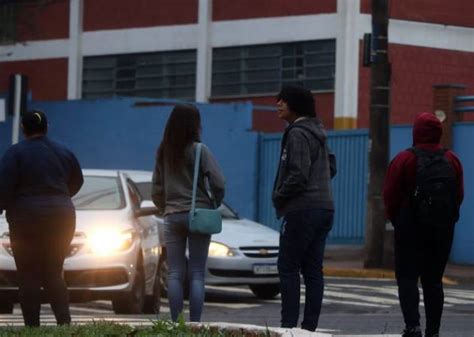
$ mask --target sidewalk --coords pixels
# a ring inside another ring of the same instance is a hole
[[[395,279],[393,269],[366,269],[363,267],[364,255],[364,246],[338,245],[328,245],[325,252],[324,267],[325,276],[352,277],[375,278],[386,278]],[[444,282],[448,284],[452,284],[474,282],[474,265],[457,265],[448,263],[445,273]]]
[[[334,335],[330,333],[315,332],[311,332],[297,328],[290,329],[273,327],[265,327],[253,325],[228,323],[222,322],[218,323],[212,322],[214,323],[205,322],[207,323],[188,323],[186,325],[198,327],[206,326],[216,328],[221,331],[226,331],[226,332],[236,336],[244,334],[246,336],[259,336],[263,335],[271,337],[400,337],[400,335],[386,334],[378,334],[368,335],[364,334],[352,335]]]

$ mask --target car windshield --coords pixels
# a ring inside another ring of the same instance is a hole
[[[239,217],[237,213],[227,205],[224,203],[222,203],[219,208],[222,214],[222,217],[225,219],[239,219]]]
[[[118,177],[84,176],[84,183],[80,190],[72,199],[73,203],[77,210],[112,210],[119,209],[124,207],[124,198],[122,189],[120,187],[120,183]]]
[[[135,183],[143,200],[152,200],[151,198],[151,194],[152,184],[149,182],[138,182],[140,183]],[[239,217],[237,213],[225,203],[222,203],[219,209],[222,213],[222,217],[226,219],[239,219]]]
[[[152,200],[151,194],[152,184],[151,182],[135,182],[135,186],[136,186],[139,192],[142,199],[143,200]]]

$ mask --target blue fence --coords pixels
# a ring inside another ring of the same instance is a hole
[[[328,143],[330,147],[335,154],[337,159],[338,173],[333,180],[333,191],[336,210],[333,229],[330,233],[329,238],[329,243],[352,244],[359,244],[364,243],[365,231],[367,185],[368,171],[367,167],[368,163],[367,157],[368,153],[368,135],[367,130],[356,130],[354,131],[334,131],[328,133]]]
[[[277,172],[280,155],[280,146],[282,134],[278,133],[279,134],[261,134],[259,138],[259,172],[258,195],[258,211],[257,220],[262,223],[278,231],[280,226],[273,207],[271,200],[274,180]]]
[[[333,131],[328,133],[328,141],[338,160],[338,174],[333,181],[333,188],[336,207],[335,223],[329,238],[329,243],[346,244],[363,244],[365,235],[367,182],[368,172],[368,130],[355,130],[353,131]],[[452,250],[451,261],[457,263],[474,264],[474,229],[472,225],[474,221],[474,210],[471,206],[474,202],[474,169],[474,156],[470,145],[474,143],[474,123],[460,123],[455,125],[453,134],[454,151],[459,155],[464,167],[465,198],[461,211],[461,217],[456,226],[455,237]],[[259,170],[259,197],[258,216],[259,221],[275,229],[279,229],[280,223],[276,218],[271,202],[273,183],[279,161],[280,145],[282,134],[272,134],[270,135],[260,135],[259,148],[260,165]],[[391,128],[390,147],[390,157],[392,158],[400,151],[412,146],[412,128],[408,126],[396,126]]]
[[[337,211],[335,215],[335,222],[329,238],[330,243],[362,244],[364,239],[366,207],[367,173],[367,130],[362,130],[341,132],[329,132],[329,145],[337,157],[338,173],[333,182],[334,198]],[[274,179],[277,171],[280,153],[280,145],[282,134],[261,134],[259,144],[260,161],[259,174],[259,206],[258,221],[279,231],[280,222],[276,217],[271,201],[271,197]]]
[[[454,126],[453,139],[453,144],[454,150],[459,157],[463,165],[464,173],[464,190],[465,194],[464,201],[461,208],[461,216],[459,221],[456,225],[453,248],[451,254],[451,261],[463,264],[474,264],[474,208],[472,207],[474,204],[474,154],[472,148],[472,144],[474,144],[474,123],[460,123]]]

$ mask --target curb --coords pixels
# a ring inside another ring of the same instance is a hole
[[[386,269],[371,269],[349,268],[343,268],[327,267],[323,267],[324,276],[355,278],[369,278],[386,279],[395,280],[395,275],[394,271]],[[448,285],[459,285],[459,280],[449,277],[443,276],[443,284]]]
[[[338,336],[334,335],[333,337],[400,337],[400,334],[392,334],[388,335],[386,334],[382,335],[378,334],[380,335],[336,335]]]
[[[323,270],[325,276],[344,277],[374,278],[391,279],[395,279],[395,274],[392,270],[382,269],[370,269],[348,268],[324,267]]]
[[[324,333],[316,332],[312,332],[304,330],[297,328],[290,329],[270,327],[264,327],[255,325],[241,324],[221,322],[206,322],[194,323],[190,322],[192,323],[187,323],[188,326],[195,327],[209,327],[216,328],[220,330],[224,330],[227,332],[239,334],[239,333],[260,334],[269,334],[270,337],[333,337],[333,335]]]

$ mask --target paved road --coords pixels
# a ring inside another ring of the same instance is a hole
[[[394,281],[339,278],[328,278],[326,284],[323,310],[318,331],[331,333],[335,335],[390,334],[399,333],[403,327],[402,319],[400,313]],[[257,300],[247,287],[207,287],[206,293],[206,303],[202,319],[209,322],[230,322],[274,326],[279,326],[280,297],[273,300]],[[474,285],[446,286],[446,302],[442,333],[443,337],[474,337]],[[113,315],[110,302],[100,301],[86,304],[72,304],[73,321],[77,322],[95,319],[115,320],[135,324],[145,324],[155,316],[119,316]],[[22,319],[17,305],[14,315],[0,315],[0,324],[22,324]],[[55,322],[48,306],[42,306],[43,322]],[[162,304],[161,318],[169,318],[169,309],[165,298]],[[304,302],[304,286],[302,292],[302,302]]]

